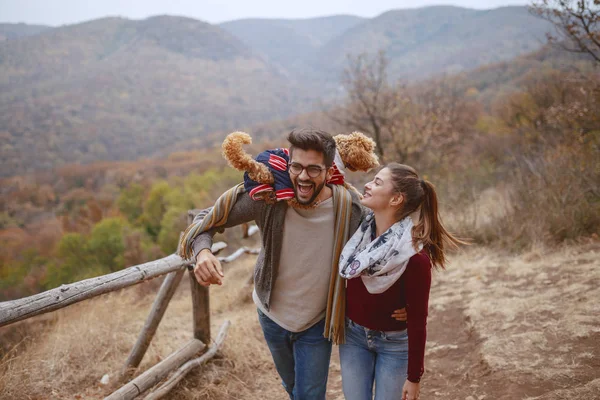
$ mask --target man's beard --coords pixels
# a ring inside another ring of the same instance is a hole
[[[308,206],[313,205],[313,204],[320,193],[324,187],[326,182],[324,181],[321,185],[317,187],[313,182],[314,187],[314,191],[312,196],[311,197],[308,201],[301,201],[298,196],[298,183],[297,181],[295,186],[294,184],[294,189],[295,199],[297,203],[304,206]]]

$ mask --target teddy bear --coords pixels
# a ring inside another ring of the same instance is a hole
[[[269,203],[285,200],[293,202],[294,194],[291,182],[288,173],[289,150],[285,148],[266,150],[254,158],[243,150],[243,145],[253,143],[250,135],[244,132],[236,131],[227,136],[222,145],[222,153],[224,157],[233,168],[245,172],[244,179],[244,185],[251,198],[255,200],[263,200]],[[379,166],[378,155],[374,152],[376,144],[372,139],[359,132],[333,136],[336,143],[336,153],[333,165],[333,173],[327,184],[340,184],[362,196],[360,192],[345,180],[345,170],[366,172]]]

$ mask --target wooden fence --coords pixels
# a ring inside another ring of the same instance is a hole
[[[134,285],[166,274],[143,328],[121,371],[120,382],[129,380],[141,362],[151,342],[170,301],[187,269],[191,284],[193,339],[162,361],[124,385],[106,398],[110,400],[123,399],[133,399],[155,386],[174,371],[169,379],[144,399],[159,399],[165,395],[194,367],[203,364],[215,355],[225,339],[230,322],[224,322],[213,344],[211,346],[209,289],[198,284],[194,276],[193,265],[176,255],[171,255],[164,258],[128,268],[109,274],[65,285],[25,298],[0,303],[0,327],[55,310],[113,291]],[[229,263],[245,253],[257,253],[258,250],[243,247],[227,257],[218,257],[222,263]],[[215,254],[227,246],[224,242],[216,242],[212,249]],[[244,228],[244,238],[258,231],[255,226],[249,227]],[[198,210],[189,210],[187,224],[191,223]],[[203,350],[207,351],[199,357],[193,358]]]

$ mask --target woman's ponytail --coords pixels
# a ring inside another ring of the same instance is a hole
[[[462,240],[457,238],[447,231],[442,222],[439,214],[438,207],[437,193],[433,184],[426,180],[420,180],[420,184],[423,189],[423,200],[421,205],[419,221],[413,231],[413,244],[421,243],[423,247],[428,253],[433,265],[441,268],[445,268],[446,259],[444,250],[448,248],[457,249],[459,244],[467,244]]]
[[[404,195],[405,202],[398,215],[399,220],[418,210],[420,214],[418,220],[412,231],[413,247],[418,248],[420,244],[428,254],[434,267],[445,268],[446,259],[444,251],[450,248],[455,249],[461,244],[468,244],[467,242],[456,237],[446,230],[439,215],[437,194],[434,186],[431,182],[419,178],[417,173],[413,168],[406,165],[395,163],[390,163],[386,167],[390,169],[395,190]]]

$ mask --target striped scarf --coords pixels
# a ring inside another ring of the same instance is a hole
[[[336,344],[343,344],[345,340],[345,318],[346,282],[338,273],[338,269],[337,264],[345,244],[349,238],[349,225],[352,208],[352,198],[349,191],[340,185],[331,185],[333,193],[333,199],[335,214],[335,222],[334,227],[336,234],[334,240],[332,266],[326,314],[324,336],[332,341]]]
[[[239,194],[245,192],[243,182],[228,190],[219,197],[210,211],[203,218],[193,222],[185,231],[180,240],[178,252],[179,256],[186,260],[190,260],[194,257],[193,250],[193,242],[196,237],[202,233],[207,231],[212,228],[220,226],[226,223],[229,214]]]
[[[345,281],[338,273],[338,261],[345,244],[349,237],[349,226],[352,207],[352,198],[348,190],[340,185],[330,185],[333,192],[334,222],[334,227],[336,234],[334,240],[332,264],[326,313],[324,336],[337,344],[343,343],[345,338]],[[187,260],[193,259],[193,242],[196,237],[212,228],[220,226],[225,223],[238,195],[245,192],[243,183],[230,189],[218,198],[214,206],[203,219],[193,222],[186,230],[181,238],[178,252],[181,257]]]

